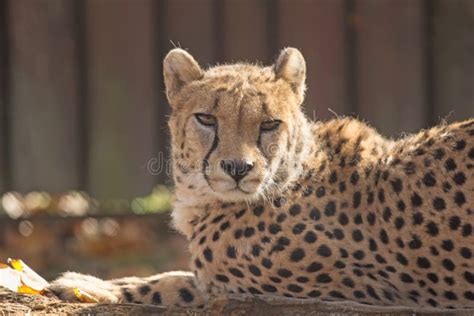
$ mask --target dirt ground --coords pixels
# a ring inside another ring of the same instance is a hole
[[[283,298],[264,298],[244,295],[223,297],[215,297],[204,309],[165,308],[161,306],[129,304],[80,304],[64,303],[57,299],[38,295],[22,295],[0,288],[0,315],[45,315],[50,314],[61,315],[82,314],[105,315],[207,315],[277,315],[281,316],[288,315],[415,315],[474,315],[474,309],[468,310],[455,310],[425,309],[402,307],[391,307],[371,306],[348,302],[323,302],[316,300],[307,300]]]

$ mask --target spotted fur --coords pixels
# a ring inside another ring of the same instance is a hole
[[[386,139],[364,123],[348,118],[313,123],[307,120],[299,107],[303,101],[305,70],[303,57],[296,49],[285,49],[273,68],[242,64],[217,66],[204,72],[187,52],[177,49],[167,56],[164,67],[167,93],[172,109],[170,123],[176,198],[173,214],[174,226],[189,239],[192,273],[165,274],[143,279],[137,278],[107,281],[76,274],[67,274],[53,283],[51,289],[67,300],[74,285],[81,286],[104,301],[124,301],[167,305],[200,306],[214,293],[243,293],[329,300],[351,300],[366,304],[453,308],[474,307],[474,119],[452,124],[444,124],[395,141]],[[221,167],[221,161],[230,159],[253,165],[238,181]],[[204,127],[196,117],[196,112],[210,115]],[[261,127],[269,121],[278,128],[268,131]]]

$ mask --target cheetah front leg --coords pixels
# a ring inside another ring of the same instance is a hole
[[[175,271],[160,274],[145,278],[131,277],[109,280],[102,280],[92,276],[71,272],[64,273],[63,275],[51,283],[49,290],[56,294],[61,299],[67,301],[79,301],[73,292],[75,288],[81,289],[91,295],[102,303],[129,303],[150,304],[167,306],[198,307],[203,306],[206,300],[204,294],[199,291],[196,285],[196,278],[191,272]]]

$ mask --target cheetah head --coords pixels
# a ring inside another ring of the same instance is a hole
[[[275,64],[271,67],[243,64],[222,65],[203,70],[189,53],[181,49],[174,49],[168,53],[164,61],[164,74],[167,98],[172,109],[169,125],[171,133],[173,172],[177,193],[188,198],[192,196],[214,196],[223,201],[255,201],[285,187],[300,169],[308,139],[307,122],[300,107],[304,97],[306,68],[303,56],[297,49],[289,48],[283,50]]]

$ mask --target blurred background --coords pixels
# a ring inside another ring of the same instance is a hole
[[[474,116],[474,1],[470,0],[0,0],[0,248],[0,263],[8,257],[21,258],[46,277],[51,278],[60,271],[76,270],[106,277],[149,274],[172,269],[186,269],[188,255],[184,239],[169,229],[172,185],[166,166],[169,145],[166,118],[169,112],[164,92],[161,61],[171,47],[187,48],[204,67],[218,63],[240,61],[272,63],[283,46],[299,47],[307,60],[309,88],[304,106],[309,118],[323,120],[339,115],[354,116],[369,122],[387,136],[395,137],[434,125],[443,119],[454,121]]]

